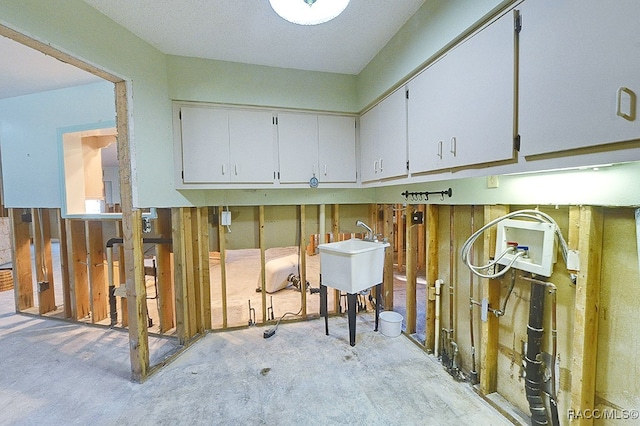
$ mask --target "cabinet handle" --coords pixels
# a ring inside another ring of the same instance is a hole
[[[316,174],[316,167],[317,167],[314,163],[312,166],[312,176],[315,176]]]
[[[326,177],[327,173],[327,164],[324,164],[324,174]]]
[[[443,147],[443,142],[441,139],[438,143],[437,155],[441,160],[443,157],[443,153],[442,155]]]
[[[378,160],[375,160],[373,166],[374,164],[374,174],[377,174],[378,172]]]
[[[222,174],[223,176],[226,175],[226,164],[224,163],[222,163]]]
[[[234,172],[237,177],[238,174],[238,165],[236,162],[234,165]]]
[[[450,152],[452,153],[454,157],[456,156],[457,144],[456,137],[452,137],[450,141]]]
[[[379,162],[380,168],[380,172],[384,171],[383,170],[383,158],[380,158]]]
[[[617,107],[616,114],[621,117],[629,121],[634,121],[636,113],[636,96],[633,91],[626,87],[620,87],[617,91]],[[623,93],[627,94],[629,98],[629,112],[628,114],[622,111],[622,97]]]

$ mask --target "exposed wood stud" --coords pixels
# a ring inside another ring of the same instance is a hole
[[[426,208],[425,222],[426,234],[425,238],[426,242],[426,275],[427,287],[426,328],[425,345],[428,351],[433,352],[435,349],[435,310],[436,306],[435,297],[435,282],[438,278],[439,271],[438,256],[438,237],[439,209],[437,205],[429,204]]]
[[[222,328],[227,328],[228,323],[227,304],[227,297],[226,286],[227,282],[226,271],[226,242],[224,229],[225,229],[221,222],[223,207],[218,207],[218,226],[219,240],[220,262],[221,284],[222,321]]]
[[[160,332],[164,333],[175,327],[173,291],[173,279],[171,271],[171,246],[167,244],[158,244],[155,249],[157,261],[157,279],[159,303],[159,322]],[[165,208],[157,209],[156,231],[160,238],[167,239],[172,238],[171,225],[171,210]]]
[[[481,355],[480,392],[486,395],[497,391],[497,369],[499,342],[499,325],[498,318],[494,315],[489,315],[487,321],[481,323]],[[482,297],[487,299],[491,307],[496,307],[500,306],[500,280],[479,279],[482,290]],[[495,249],[496,229],[493,227],[484,233],[483,252],[483,263],[488,263],[489,259],[493,256]],[[499,217],[506,215],[509,211],[508,206],[484,206],[484,222],[487,223]]]
[[[406,227],[406,287],[406,333],[411,334],[416,333],[417,303],[416,299],[417,275],[416,271],[417,251],[417,236],[418,226],[411,223],[413,206],[408,205],[405,207]]]
[[[396,215],[397,233],[396,231],[397,243],[396,247],[397,249],[397,268],[399,272],[403,271],[405,267],[405,239],[406,235],[405,220],[404,210],[401,204],[396,204]]]
[[[185,210],[185,225],[183,238],[185,238],[185,250],[188,270],[187,271],[188,306],[189,328],[189,338],[203,332],[202,321],[201,286],[201,281],[199,281],[200,273],[200,240],[198,230],[198,208],[191,207]]]
[[[101,321],[108,317],[108,287],[104,262],[103,235],[102,222],[94,220],[86,221],[86,229],[88,253],[88,272],[90,292],[90,303],[93,323]]]
[[[124,250],[121,244],[118,251],[118,281],[117,286],[126,286],[126,266]],[[128,327],[128,306],[126,297],[120,297],[121,313],[121,323],[122,327]],[[116,231],[118,239],[123,237],[122,225],[122,221],[118,221]]]
[[[259,207],[259,241],[261,269],[260,276],[261,297],[262,303],[262,324],[266,323],[267,319],[266,286],[266,269],[265,238],[264,231],[265,233],[265,208],[262,204]]]
[[[600,301],[600,279],[601,275],[603,226],[604,218],[602,208],[584,206],[580,208],[579,237],[578,247],[580,260],[580,270],[577,278],[573,337],[573,357],[571,367],[571,409],[575,412],[586,412],[595,408],[596,366],[598,329],[598,313]],[[571,425],[593,425],[593,418],[586,416],[571,418]]]
[[[33,282],[31,258],[30,235],[30,227],[29,222],[24,222],[22,217],[23,209],[10,209],[10,216],[12,232],[12,255],[14,286],[15,306],[17,312],[21,312],[34,306]]]
[[[212,326],[211,297],[209,251],[209,207],[202,207],[198,209],[198,222],[199,238],[200,242],[199,247],[200,257],[199,255],[200,271],[199,277],[201,306],[202,312],[202,326],[203,330],[210,330]]]
[[[57,219],[59,242],[59,249],[61,272],[61,283],[63,295],[64,318],[72,318],[71,307],[70,282],[67,232],[66,230],[68,223],[67,219],[63,219],[61,216],[61,209],[56,210]]]
[[[339,214],[340,208],[339,204],[333,204],[332,207],[332,232],[335,242],[340,241],[340,221]],[[334,290],[334,312],[339,314],[340,310],[340,306],[341,302],[340,297],[340,290]]]
[[[69,265],[71,280],[70,292],[71,294],[71,304],[72,318],[77,319],[82,319],[88,316],[90,312],[89,287],[87,269],[88,258],[87,254],[85,222],[81,220],[71,220],[67,229],[67,240],[70,241]]]
[[[300,258],[300,283],[302,318],[307,319],[307,308],[306,304],[307,300],[306,281],[306,246],[307,242],[306,233],[306,205],[299,205],[300,219],[300,243],[299,252],[301,253]]]

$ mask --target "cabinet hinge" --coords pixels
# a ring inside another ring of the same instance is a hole
[[[182,171],[181,174],[182,179],[184,180],[184,171]]]
[[[520,151],[521,142],[521,138],[519,134],[514,137],[514,150],[519,151]]]
[[[409,99],[409,91],[407,88],[406,93],[406,99]]]
[[[181,121],[182,117],[182,112],[180,109],[179,114],[179,118]]]
[[[406,165],[406,169],[408,173],[409,170],[409,160],[407,160]]]
[[[514,21],[514,28],[515,32],[519,34],[521,32],[522,26],[522,21],[520,13],[518,10],[515,10]]]

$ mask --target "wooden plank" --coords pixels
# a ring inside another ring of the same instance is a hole
[[[417,305],[416,295],[417,279],[417,233],[418,229],[417,225],[413,225],[411,219],[414,207],[410,205],[405,206],[406,228],[406,304],[406,333],[411,334],[416,333]]]
[[[579,238],[578,246],[580,262],[580,270],[577,276],[573,336],[573,355],[571,367],[571,409],[575,412],[580,412],[584,413],[595,408],[596,362],[597,353],[598,321],[601,267],[602,262],[603,214],[602,208],[586,206],[580,207]],[[579,418],[575,417],[571,419],[571,425],[593,425],[593,419],[583,416]]]
[[[300,217],[300,224],[299,222],[300,230],[300,265],[299,263],[300,271],[300,281],[301,303],[302,312],[301,313],[303,319],[307,319],[307,307],[306,274],[306,252],[305,250],[307,242],[306,233],[306,205],[299,205]]]
[[[438,243],[439,209],[437,205],[431,204],[426,206],[425,218],[426,262],[427,297],[426,318],[426,328],[425,345],[428,351],[433,353],[435,349],[435,310],[436,306],[435,297],[435,282],[438,278],[439,271],[438,252]]]
[[[103,226],[101,221],[94,220],[86,221],[86,227],[88,254],[88,272],[90,292],[90,303],[92,315],[92,322],[96,323],[101,321],[108,317],[108,287],[104,262]]]
[[[487,395],[497,390],[497,369],[499,341],[499,325],[498,318],[494,315],[489,315],[487,321],[481,323],[481,360],[480,383],[480,390],[482,394]],[[490,306],[495,307],[500,306],[500,280],[480,279],[480,285],[482,289],[482,297],[487,299]],[[495,226],[484,233],[483,255],[482,253],[483,263],[487,263],[494,254],[495,248],[496,228]],[[508,213],[508,206],[484,206],[484,222],[487,223]]]
[[[221,222],[223,207],[218,207],[218,212],[217,210],[219,221],[218,226],[219,240],[220,262],[221,283],[222,323],[222,328],[227,328],[228,324],[227,301],[227,295],[226,286],[227,282],[226,271],[226,242],[224,229],[225,229]],[[264,289],[264,282],[263,287]]]
[[[265,233],[265,209],[264,205],[259,205],[259,237],[260,259],[261,270],[260,275],[260,282],[262,306],[262,324],[266,323],[267,319],[266,287],[266,278],[265,274],[266,268],[266,261],[265,238],[264,231]]]
[[[405,271],[405,250],[406,228],[406,224],[404,212],[404,209],[402,209],[402,205],[398,204],[396,207],[396,213],[397,217],[396,221],[397,225],[397,267],[398,271]]]
[[[171,269],[171,245],[167,244],[158,244],[155,248],[156,255],[157,277],[159,304],[159,324],[160,332],[164,333],[175,327],[173,288],[173,279]],[[160,238],[167,239],[172,238],[171,223],[171,209],[162,208],[157,210],[156,231]]]
[[[176,333],[179,343],[183,346],[188,340],[188,314],[186,298],[186,276],[184,256],[184,244],[182,236],[183,220],[182,208],[172,208],[172,233],[174,260],[174,275],[175,297]]]
[[[340,241],[339,234],[340,236],[340,221],[339,216],[340,207],[337,203],[332,206],[332,231],[334,238],[334,242]],[[334,313],[340,313],[340,306],[341,302],[340,297],[340,290],[333,290],[334,298]]]
[[[12,257],[14,286],[15,306],[16,312],[21,312],[34,306],[33,282],[31,258],[30,223],[23,221],[23,209],[10,209],[10,215],[12,242]]]
[[[90,314],[91,306],[89,296],[89,287],[87,267],[87,252],[85,223],[81,220],[71,220],[67,229],[67,239],[70,243],[69,264],[71,280],[70,286],[72,318],[80,320],[86,317]]]
[[[425,269],[426,261],[426,257],[425,253],[426,247],[426,228],[425,223],[423,218],[423,223],[417,225],[417,255],[416,268],[419,272]],[[417,211],[422,213],[424,219],[425,209],[425,204],[421,204],[417,206]]]
[[[201,332],[212,329],[211,298],[210,265],[209,260],[209,207],[202,207],[198,209],[198,219],[199,249],[199,265],[200,299],[202,326]]]
[[[185,228],[185,232],[188,233],[191,244],[187,246],[188,250],[187,254],[190,261],[190,267],[188,273],[189,305],[190,330],[192,334],[191,337],[203,332],[202,319],[201,289],[201,270],[200,253],[201,251],[198,218],[198,208],[193,207],[184,211],[188,212],[189,220],[188,228]]]
[[[34,250],[34,259],[36,275],[37,288],[38,308],[39,314],[44,314],[56,310],[54,286],[54,279],[51,246],[51,237],[49,209],[31,209],[32,221],[32,231]]]
[[[385,250],[383,285],[382,293],[383,307],[384,310],[393,310],[393,286],[394,282],[393,275],[393,260],[395,247],[395,243],[393,225],[393,205],[389,204],[383,205],[383,237],[387,238],[392,245]]]
[[[117,126],[117,145],[121,202],[126,285],[130,355],[132,379],[136,381],[143,381],[149,371],[149,348],[147,322],[146,294],[142,237],[142,211],[133,205],[133,197],[132,180],[133,176],[129,136],[127,82],[120,81],[115,83]]]
[[[63,295],[64,318],[72,318],[71,305],[70,284],[69,265],[67,231],[66,231],[68,223],[67,219],[62,218],[60,209],[56,209],[57,220],[59,241],[60,268],[61,276],[61,283]]]

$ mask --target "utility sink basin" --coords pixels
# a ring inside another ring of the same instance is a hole
[[[383,279],[384,255],[385,249],[391,244],[387,243],[368,241],[357,239],[351,239],[343,241],[323,244],[318,245],[320,256],[320,268],[322,285],[334,288],[344,292],[354,294],[381,283]]]

